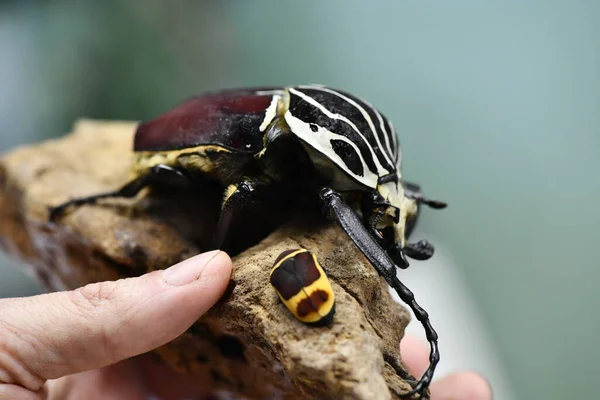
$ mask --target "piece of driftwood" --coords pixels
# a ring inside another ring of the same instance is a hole
[[[386,284],[342,231],[319,215],[297,215],[290,211],[274,210],[261,214],[258,209],[237,223],[233,247],[240,253],[234,256],[234,270],[228,291],[221,301],[179,339],[156,350],[162,359],[179,371],[192,374],[200,386],[250,399],[394,399],[411,388],[407,381],[414,381],[401,365],[399,344],[410,315],[390,297]],[[209,248],[218,213],[221,195],[215,187],[156,189],[132,199],[115,199],[71,209],[55,224],[47,223],[47,208],[71,198],[115,189],[128,180],[132,159],[130,152],[135,123],[81,120],[77,123],[73,133],[64,138],[14,150],[0,159],[0,243],[7,252],[24,260],[36,277],[50,290],[71,289],[93,282],[140,275],[148,271],[163,268]],[[333,324],[327,327],[310,327],[298,322],[281,303],[267,280],[274,260],[285,249],[303,247],[315,253],[328,271],[336,298],[336,312]]]

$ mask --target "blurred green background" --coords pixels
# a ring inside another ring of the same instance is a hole
[[[425,213],[420,229],[434,233],[452,250],[484,319],[516,395],[523,399],[597,399],[600,317],[597,287],[600,281],[597,242],[600,216],[595,203],[600,193],[600,1],[451,2],[405,1],[177,1],[5,1],[0,1],[0,149],[6,150],[18,145],[64,134],[78,117],[137,120],[153,117],[190,95],[224,87],[318,83],[341,88],[370,100],[394,121],[404,149],[404,175],[423,184],[429,195],[447,200],[451,206],[446,212]],[[0,297],[32,294],[38,290],[12,261],[0,260]]]

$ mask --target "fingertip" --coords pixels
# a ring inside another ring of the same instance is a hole
[[[210,306],[212,306],[225,291],[230,280],[232,272],[233,266],[231,259],[227,253],[219,250],[215,255],[204,267],[197,280],[197,285],[201,286],[204,294],[210,293],[213,295],[207,297],[202,296],[208,300],[214,297],[214,302],[211,302]]]
[[[448,400],[458,398],[465,400],[491,400],[493,396],[490,383],[478,373],[471,371],[464,371],[451,374],[435,382],[431,386],[431,390],[432,398],[443,400]]]
[[[225,281],[229,280],[231,275],[233,266],[231,259],[227,253],[219,250],[218,252],[205,268],[205,273],[215,277],[217,279]]]
[[[182,286],[171,295],[175,297],[170,300],[179,307],[178,314],[187,314],[188,318],[192,318],[188,322],[190,325],[216,304],[226,291],[229,284],[233,266],[231,259],[227,253],[218,250],[213,252],[213,254],[208,262],[200,263],[200,268],[195,280],[190,284]],[[190,264],[196,263],[195,258],[203,256],[201,255],[184,261]],[[191,264],[190,267],[195,268]]]

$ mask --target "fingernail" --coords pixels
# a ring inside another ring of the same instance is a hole
[[[168,284],[175,286],[182,286],[196,281],[201,275],[202,270],[217,256],[220,250],[212,251],[200,254],[170,267],[162,272],[162,276]]]

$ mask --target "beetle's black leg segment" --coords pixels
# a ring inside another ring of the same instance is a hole
[[[85,204],[90,204],[94,203],[98,200],[106,198],[117,197],[131,198],[136,196],[140,191],[158,180],[168,176],[175,176],[180,179],[191,180],[188,176],[176,169],[163,164],[158,164],[149,169],[147,173],[138,177],[124,185],[118,190],[70,200],[55,207],[50,207],[49,212],[49,221],[54,222],[69,206],[79,206]]]
[[[239,183],[230,185],[226,190],[219,219],[217,226],[217,232],[215,238],[215,245],[219,248],[223,245],[229,228],[232,222],[235,217],[255,195],[255,191],[267,185],[267,183],[263,181],[254,179],[246,179]]]
[[[381,244],[384,240],[382,233],[377,229],[377,227],[380,221],[385,214],[385,210],[381,208],[376,208],[378,209],[373,210],[371,217],[369,218],[368,225],[372,235],[378,238]]]
[[[426,260],[432,257],[434,253],[434,249],[433,245],[426,240],[420,240],[415,243],[407,243],[405,247],[403,248],[403,252],[409,257],[418,260]]]
[[[407,257],[417,260],[427,260],[433,256],[434,252],[434,247],[426,240],[421,240],[415,243],[407,243],[403,249],[397,244],[392,245],[387,251],[393,261],[399,263],[399,268],[406,268],[409,264],[406,258]],[[402,267],[403,263],[406,267]]]
[[[378,192],[374,192],[372,193],[366,194],[362,204],[362,210],[364,223],[382,246],[386,248],[384,236],[377,227],[380,221],[385,214],[386,210],[391,204],[383,198]]]
[[[410,265],[407,259],[406,260],[406,255],[402,248],[399,245],[395,244],[386,250],[388,254],[392,260],[399,268],[404,269],[408,268]]]
[[[339,193],[329,188],[322,188],[319,195],[325,211],[330,217],[334,218],[384,279],[398,294],[401,300],[409,306],[424,328],[431,350],[429,359],[430,365],[414,388],[402,396],[409,397],[417,393],[421,395],[428,388],[439,360],[438,343],[438,337],[429,320],[428,313],[415,301],[414,294],[396,277],[396,266],[390,257],[376,242],[364,226],[352,208],[344,203]]]
[[[388,253],[395,262],[397,257],[401,257],[406,260],[405,256],[409,257],[416,260],[427,260],[431,258],[434,253],[434,249],[433,245],[426,240],[420,240],[415,243],[406,243],[405,247],[401,248],[398,244],[393,245],[392,247],[388,249]]]
[[[393,230],[391,235],[384,235],[377,227],[381,219],[385,214],[386,210],[391,204],[378,193],[371,193],[363,202],[363,217],[365,226],[367,226],[373,236],[379,244],[388,254],[399,268],[405,269],[409,267],[409,263],[403,251],[394,241]]]

